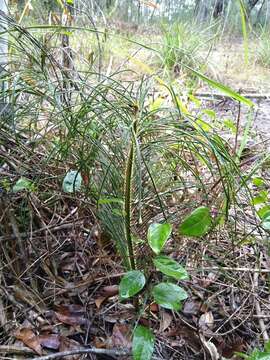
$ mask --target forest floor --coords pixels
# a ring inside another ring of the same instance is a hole
[[[241,193],[238,200],[242,202],[242,211],[231,212],[230,221],[202,239],[174,238],[175,244],[166,250],[174,259],[186,265],[191,278],[182,285],[189,294],[181,312],[173,312],[162,309],[154,303],[147,302],[138,317],[132,302],[119,302],[119,282],[124,270],[114,245],[102,228],[95,214],[95,203],[81,195],[64,195],[56,176],[66,171],[64,166],[47,165],[46,169],[39,167],[39,159],[46,153],[46,149],[39,148],[34,155],[26,148],[17,150],[16,158],[11,159],[15,166],[2,169],[11,178],[17,178],[16,170],[22,163],[36,175],[49,174],[46,185],[37,193],[2,194],[0,198],[1,222],[6,232],[0,235],[1,258],[0,263],[1,275],[0,296],[0,359],[38,359],[41,355],[44,359],[62,358],[60,352],[92,347],[90,354],[72,354],[63,358],[69,360],[89,359],[93,360],[130,359],[132,326],[137,321],[154,329],[157,340],[154,356],[155,360],[197,360],[240,359],[236,352],[249,352],[270,338],[270,311],[269,278],[270,271],[269,236],[258,228],[254,214]],[[218,80],[245,93],[270,93],[269,71],[261,68],[251,67],[246,75],[243,71],[235,52],[239,45],[235,44],[227,48],[214,50],[210,60],[218,74]],[[243,173],[253,165],[255,160],[269,150],[270,116],[270,99],[254,99],[258,104],[244,157],[241,164]],[[240,119],[239,130],[243,130],[248,118],[246,110],[228,98],[213,100],[208,99],[201,105],[215,110],[218,117]],[[270,174],[269,164],[256,175],[264,177],[269,190]],[[29,231],[22,234],[20,230],[24,217],[30,220]],[[6,147],[1,153],[16,148],[16,142],[9,138]],[[43,199],[43,194],[49,189],[52,195],[49,201]],[[169,211],[177,213],[178,209],[172,201]],[[197,92],[210,91],[202,86]],[[192,199],[195,195],[191,192],[185,196]],[[120,355],[120,350],[126,353]]]

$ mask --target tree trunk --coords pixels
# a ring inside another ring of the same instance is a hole
[[[4,76],[6,71],[5,69],[6,69],[8,62],[8,33],[4,33],[6,34],[1,35],[0,40],[0,77]],[[8,12],[8,0],[0,0],[0,9],[3,13],[3,15],[6,14],[7,16]],[[1,32],[6,30],[7,29],[7,25],[5,20],[1,15],[0,17],[0,30]],[[7,88],[7,84],[4,80],[1,83],[1,88],[2,94]]]
[[[0,62],[1,66],[7,64],[8,60],[7,56],[8,52],[8,33],[1,35],[0,42]],[[9,13],[8,12],[8,5],[7,0],[0,0],[0,10],[5,14]],[[2,31],[6,30],[6,23],[5,21],[1,16],[0,21],[0,29],[1,33]]]

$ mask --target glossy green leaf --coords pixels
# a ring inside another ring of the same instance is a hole
[[[33,186],[32,182],[29,180],[23,177],[20,178],[20,180],[19,178],[13,187],[12,190],[15,194],[16,193],[20,191],[27,190],[32,190]]]
[[[77,171],[73,170],[70,170],[66,175],[63,181],[62,187],[64,192],[68,193],[72,193],[75,191],[76,191],[80,190],[82,183],[82,178],[81,174]]]
[[[178,280],[186,280],[189,278],[187,272],[183,266],[182,266],[177,262],[169,257],[165,256],[157,256],[153,261],[156,268],[164,274],[168,276],[170,276]]]
[[[186,217],[182,223],[179,228],[179,233],[182,235],[198,237],[205,235],[209,230],[212,222],[209,208],[205,207],[200,207],[195,210],[187,217]]]
[[[153,357],[152,356],[154,350],[155,338],[151,330],[143,326],[139,325],[140,326],[137,326],[134,332],[133,340],[132,345],[132,349],[133,359],[136,360],[149,360]]]
[[[170,283],[160,283],[154,287],[152,292],[155,302],[161,306],[168,309],[175,310],[177,311],[181,309],[181,302],[186,299],[187,299],[188,295],[184,289],[174,284]]]
[[[140,271],[134,270],[135,271],[130,271],[125,274],[121,280],[120,285],[119,293],[121,299],[126,299],[131,297],[135,295],[142,290],[145,285],[146,282],[144,274]]]
[[[166,242],[169,238],[171,234],[172,230],[172,225],[167,223],[162,224],[156,223],[149,225],[147,237],[149,245],[153,251],[157,254],[159,254]]]

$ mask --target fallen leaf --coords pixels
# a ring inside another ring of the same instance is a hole
[[[131,338],[131,334],[132,334],[131,330],[129,326],[125,324],[115,324],[113,328],[113,330],[111,339],[113,347],[120,347],[130,349],[132,345]]]
[[[38,338],[30,328],[22,328],[15,332],[15,334],[16,338],[21,341],[27,346],[33,350],[39,355],[42,355],[42,350],[39,338]]]
[[[81,348],[81,345],[77,342],[76,341],[63,336],[61,336],[60,339],[60,343],[59,352],[67,351],[76,350]],[[77,354],[79,355],[72,355],[65,357],[65,360],[80,360],[81,358],[81,354]]]
[[[207,276],[206,278],[201,279],[201,285],[204,289],[205,288],[209,287],[212,283],[218,279],[218,274],[216,273],[210,272]]]
[[[210,311],[201,315],[200,319],[199,320],[199,328],[201,332],[206,333],[212,330],[214,325],[214,319],[213,315],[211,311]]]
[[[201,305],[201,303],[197,301],[195,301],[191,298],[185,301],[182,312],[187,316],[192,316],[197,315],[200,309]]]
[[[49,349],[58,350],[60,346],[60,336],[56,334],[50,334],[46,335],[40,335],[39,337],[39,341],[43,348],[44,347],[45,347]]]
[[[119,286],[117,285],[113,285],[111,286],[105,286],[102,290],[102,295],[98,298],[95,301],[96,306],[99,310],[101,306],[101,305],[109,298],[118,294],[119,292]]]
[[[185,343],[189,346],[195,351],[197,352],[201,350],[201,343],[198,334],[193,330],[187,326],[182,323],[181,322],[178,326],[166,332],[166,337],[180,337],[180,341]]]
[[[231,359],[235,353],[242,353],[247,351],[247,346],[245,342],[242,338],[235,338],[231,340],[233,341],[228,341],[228,339],[221,341],[218,346],[218,350],[221,355],[226,358]]]
[[[162,310],[161,314],[161,318],[159,332],[163,332],[167,329],[168,329],[171,323],[173,318],[169,313],[164,310]]]
[[[61,305],[56,307],[56,309],[55,314],[57,319],[61,322],[65,324],[73,326],[84,325],[88,323],[88,321],[85,317],[85,312],[82,306],[78,305],[70,304],[72,305]]]
[[[97,337],[96,336],[93,340],[93,343],[94,347],[99,348],[105,348],[107,347],[107,343],[106,342],[103,338]]]
[[[211,357],[211,360],[219,360],[220,358],[219,354],[215,345],[211,342],[206,340],[202,334],[200,334],[200,339],[205,349],[207,350]]]
[[[108,297],[106,296],[102,296],[100,297],[95,300],[95,304],[98,309],[100,309],[101,305],[105,302]]]
[[[109,297],[117,295],[119,292],[119,286],[117,285],[113,285],[109,286],[105,286],[102,290],[103,295],[107,297]]]

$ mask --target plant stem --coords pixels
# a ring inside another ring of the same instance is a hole
[[[131,195],[132,187],[132,179],[134,159],[134,146],[133,141],[132,139],[130,146],[128,157],[126,165],[125,180],[125,184],[124,195],[125,201],[124,207],[125,213],[125,223],[126,237],[130,267],[133,270],[137,269],[136,268],[132,239],[131,234],[131,205],[132,193]]]

